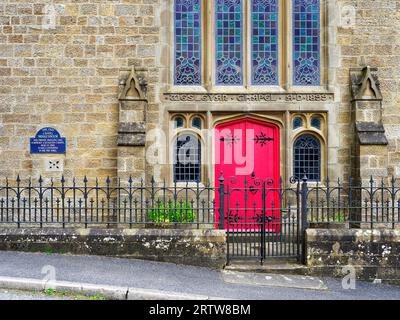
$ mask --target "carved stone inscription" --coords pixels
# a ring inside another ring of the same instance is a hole
[[[302,102],[306,101],[311,102],[328,102],[334,100],[334,93],[288,93],[244,94],[217,94],[213,93],[209,94],[187,93],[165,93],[164,96],[167,101],[176,102]]]

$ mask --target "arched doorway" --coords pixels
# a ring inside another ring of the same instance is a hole
[[[227,190],[225,217],[225,228],[231,231],[239,232],[256,231],[262,227],[261,221],[267,217],[271,218],[267,221],[278,221],[280,212],[279,194],[280,166],[280,128],[275,124],[251,118],[245,118],[218,124],[215,129],[215,187],[219,188],[219,179],[222,172]],[[267,223],[266,227],[271,231],[279,231],[280,225],[276,223]],[[219,196],[217,193],[216,199],[217,206],[219,206]]]

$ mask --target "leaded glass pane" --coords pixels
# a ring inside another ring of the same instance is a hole
[[[243,80],[242,37],[243,22],[242,1],[240,0],[216,0],[215,5],[216,27],[216,85],[241,85]]]
[[[293,23],[294,47],[293,51],[294,63],[294,84],[307,86],[320,85],[320,0],[293,0]]]
[[[183,134],[178,137],[174,149],[174,182],[200,182],[201,176],[201,143],[198,137],[192,134]]]
[[[302,179],[305,175],[309,181],[321,181],[321,145],[319,139],[312,135],[307,134],[301,136],[295,141],[294,146],[294,176],[298,179]]]
[[[252,36],[251,40],[252,68],[252,85],[278,85],[278,47],[279,43],[278,38],[279,8],[278,0],[252,0],[252,10],[251,14],[252,18]]]
[[[201,85],[201,0],[175,0],[175,85]]]

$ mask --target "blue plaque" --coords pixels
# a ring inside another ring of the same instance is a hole
[[[39,130],[34,138],[30,138],[30,154],[66,154],[66,138],[61,137],[60,133],[55,129],[50,127],[46,127]]]

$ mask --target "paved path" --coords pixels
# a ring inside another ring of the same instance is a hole
[[[55,270],[56,280],[116,286],[127,286],[137,288],[166,291],[226,298],[231,299],[310,299],[314,300],[327,299],[400,299],[400,287],[381,284],[375,284],[357,281],[356,290],[343,290],[341,284],[341,280],[328,278],[323,279],[294,276],[283,276],[263,275],[217,271],[204,268],[145,261],[92,256],[82,256],[47,254],[40,254],[13,252],[0,252],[0,276],[41,279],[45,276],[42,271],[49,274],[49,270]],[[303,288],[314,288],[313,290]]]

